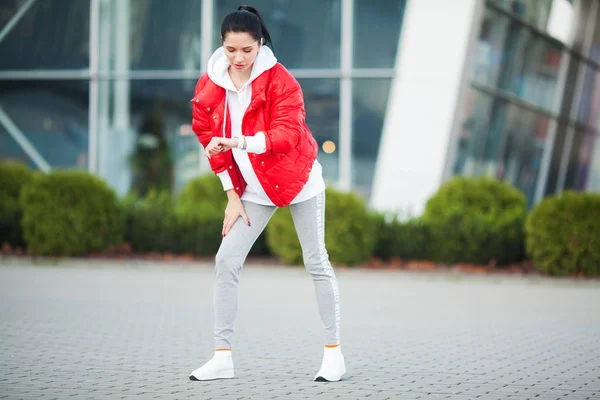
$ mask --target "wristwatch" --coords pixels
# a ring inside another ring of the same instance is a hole
[[[236,136],[237,140],[238,138],[237,144],[237,148],[240,149],[244,149],[245,140],[244,136]]]

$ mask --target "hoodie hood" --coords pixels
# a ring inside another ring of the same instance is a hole
[[[217,85],[227,90],[237,91],[229,75],[228,70],[230,63],[226,55],[223,47],[219,47],[210,58],[208,62],[207,72],[210,79]],[[250,79],[248,81],[244,86],[250,85],[253,80],[260,76],[263,72],[267,71],[277,64],[277,60],[272,51],[269,47],[263,45],[259,51],[252,68]]]

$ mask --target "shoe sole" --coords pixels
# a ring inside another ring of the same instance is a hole
[[[329,380],[321,376],[319,376],[314,379],[315,382],[337,382],[343,379],[342,378],[342,377],[336,380]]]
[[[233,376],[227,376],[217,377],[209,379],[199,379],[194,376],[195,375],[190,375],[189,378],[192,381],[208,381],[222,379],[231,379],[235,377]]]

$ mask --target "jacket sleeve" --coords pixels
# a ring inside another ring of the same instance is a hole
[[[194,99],[192,99],[192,129],[196,135],[204,149],[209,144],[213,136],[211,126],[207,114],[203,111],[195,100],[206,83],[207,77],[206,75],[200,78],[196,86]],[[209,162],[214,173],[218,174],[226,170],[225,161],[223,154],[216,154],[211,156]]]
[[[286,69],[282,67],[271,79],[278,81],[276,85],[272,85],[274,92],[272,96],[272,102],[270,112],[271,118],[270,129],[265,132],[267,154],[278,153],[285,153],[296,147],[303,137],[307,132],[305,128],[305,112],[303,94],[300,86],[297,81]]]

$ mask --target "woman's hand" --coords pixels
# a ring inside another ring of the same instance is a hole
[[[222,233],[222,237],[226,236],[233,225],[240,216],[249,227],[250,223],[246,214],[241,200],[237,194],[233,189],[229,189],[227,193],[229,201],[227,206],[225,210],[225,215],[223,225]]]
[[[233,138],[213,137],[208,145],[205,149],[205,153],[206,157],[210,159],[211,155],[220,153],[226,151],[230,150],[233,148],[237,147],[237,139]]]

